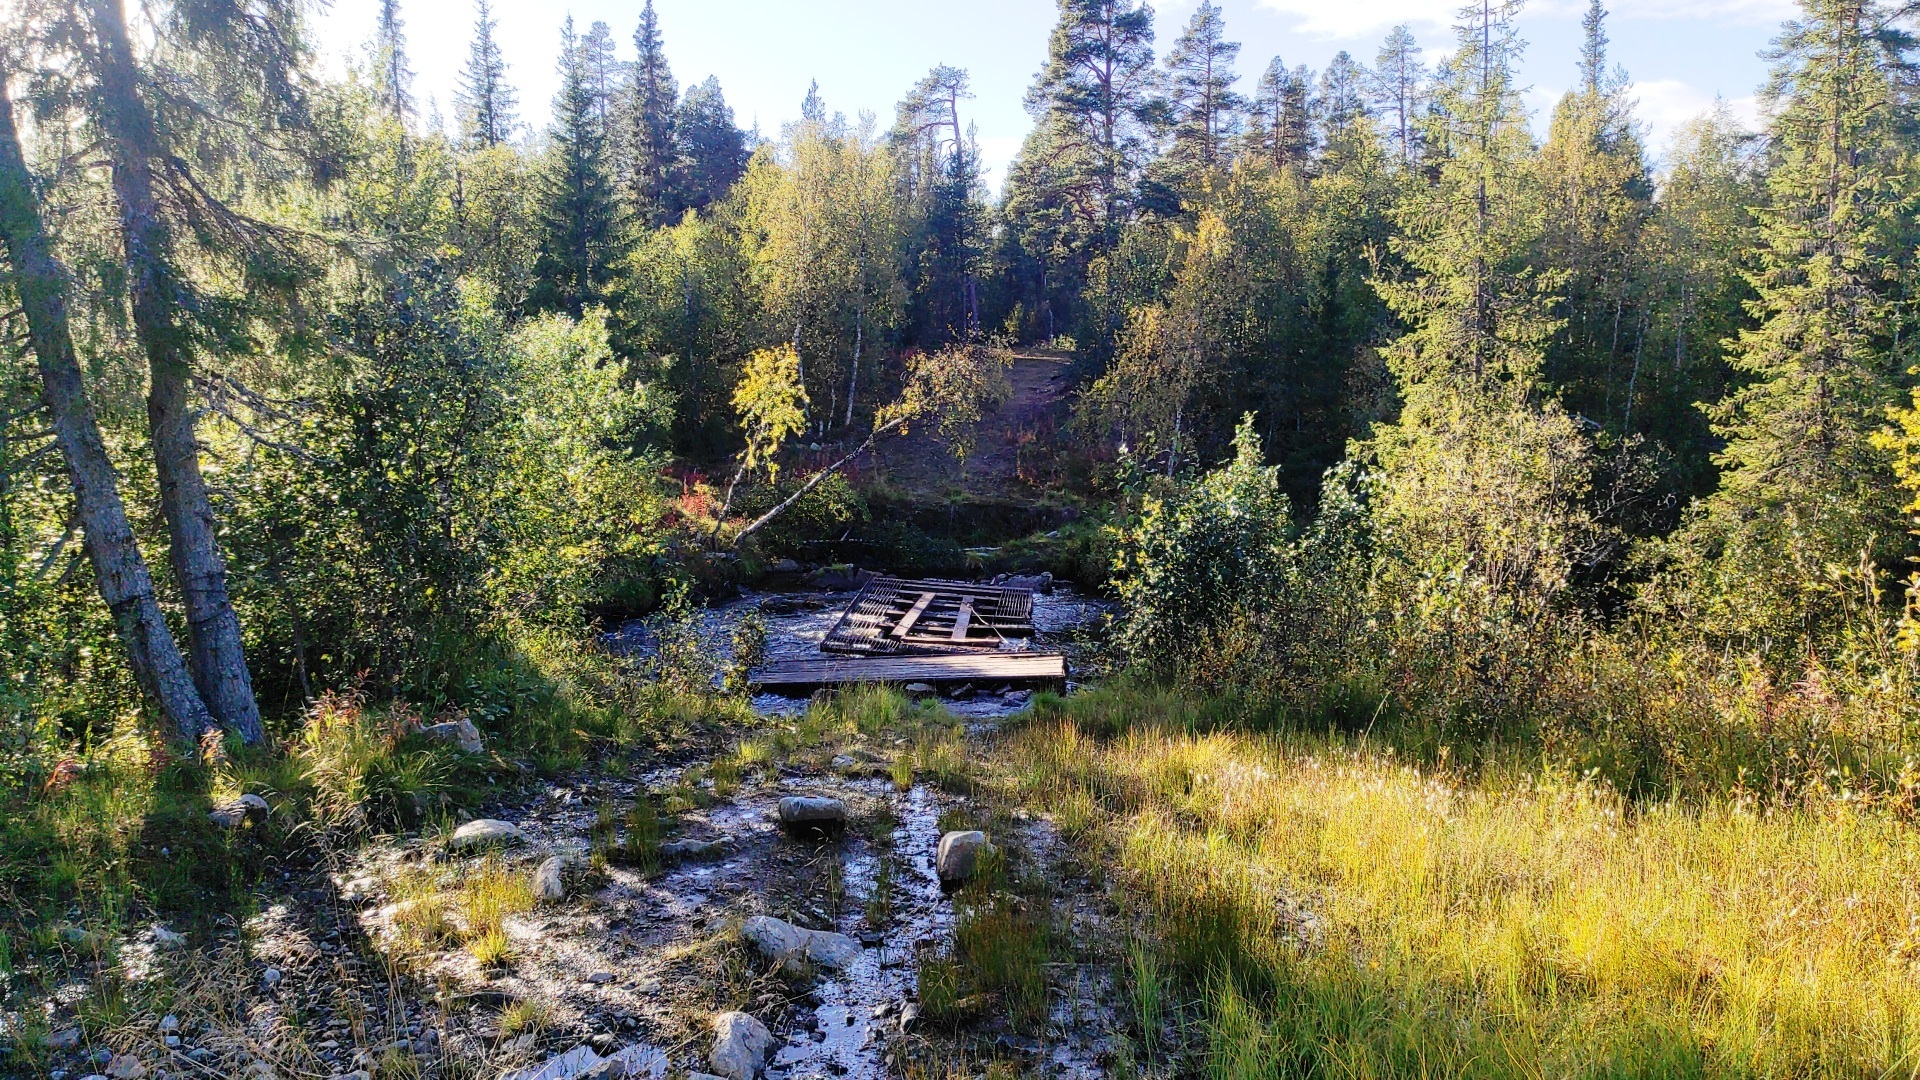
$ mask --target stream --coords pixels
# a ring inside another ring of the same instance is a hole
[[[766,658],[770,660],[814,658],[822,655],[819,646],[857,591],[800,590],[796,591],[743,591],[739,597],[698,610],[698,634],[712,656],[730,658],[733,633],[744,616],[757,611],[766,626]],[[1077,658],[1085,654],[1087,637],[1114,607],[1110,601],[1081,594],[1071,586],[1056,582],[1050,593],[1035,593],[1032,619],[1036,632],[1028,647],[1066,653],[1071,673]],[[979,721],[1004,716],[1024,707],[1025,698],[1005,698],[984,686],[971,697],[946,700],[947,709],[966,720]],[[602,636],[608,647],[618,654],[639,657],[651,656],[656,648],[650,619],[633,620]],[[804,712],[806,699],[761,692],[752,699],[753,710],[766,716]]]

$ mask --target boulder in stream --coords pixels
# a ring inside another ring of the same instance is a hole
[[[709,1063],[715,1074],[730,1080],[753,1080],[762,1070],[774,1042],[773,1036],[764,1024],[746,1013],[733,1011],[719,1014],[714,1018],[715,1040],[709,1056]]]
[[[779,800],[778,815],[783,827],[792,834],[815,835],[838,832],[846,826],[849,816],[846,804],[839,799],[803,796],[787,796]]]
[[[770,916],[752,916],[742,925],[742,934],[756,949],[769,959],[796,966],[804,961],[829,969],[843,969],[857,959],[861,951],[860,945],[850,937],[835,932],[806,929]]]
[[[936,859],[936,872],[944,890],[951,891],[963,885],[977,873],[981,857],[995,850],[984,832],[976,830],[946,832],[938,843]]]

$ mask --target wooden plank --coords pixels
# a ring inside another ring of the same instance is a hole
[[[943,653],[864,657],[842,657],[772,661],[755,670],[752,677],[763,689],[778,693],[805,693],[815,689],[864,682],[902,683],[913,682],[943,683],[972,682],[1060,685],[1067,676],[1065,657],[1059,654],[1031,653],[984,654],[980,653]]]
[[[893,637],[904,638],[910,633],[914,625],[919,619],[937,594],[933,592],[923,592],[914,604],[893,628],[890,633]]]
[[[962,599],[956,614],[950,639],[957,642],[965,641],[972,618],[975,597],[967,596]]]

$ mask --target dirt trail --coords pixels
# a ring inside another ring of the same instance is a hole
[[[964,462],[956,458],[951,445],[924,430],[880,445],[874,454],[876,476],[914,496],[946,496],[956,489],[970,496],[1001,500],[1052,480],[1054,445],[1068,414],[1069,363],[1065,355],[1039,351],[1016,352],[1008,375],[1011,391],[1008,401],[977,423],[969,437],[973,448]]]

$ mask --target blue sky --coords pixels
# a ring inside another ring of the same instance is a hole
[[[894,103],[929,67],[943,62],[970,70],[976,95],[971,110],[994,187],[1030,126],[1021,99],[1042,61],[1056,10],[1051,0],[972,0],[964,4],[894,0],[655,0],[670,63],[682,85],[716,74],[741,125],[776,135],[782,122],[796,116],[810,79],[818,79],[828,106],[852,116],[867,108],[890,122]],[[1677,124],[1705,110],[1718,94],[1748,118],[1767,65],[1757,56],[1794,9],[1789,0],[1613,0],[1609,25],[1613,59],[1628,69],[1656,152]],[[1453,0],[1223,0],[1230,35],[1244,44],[1239,63],[1245,92],[1273,55],[1318,69],[1341,48],[1369,64],[1387,28],[1410,22],[1430,61],[1450,47]],[[560,21],[570,11],[581,30],[597,19],[611,24],[625,60],[640,9],[639,0],[495,0],[501,40],[527,121],[543,125],[557,81],[554,68]],[[472,0],[401,0],[418,99],[436,99],[449,117],[457,72],[465,57],[473,22]],[[1533,0],[1519,18],[1528,45],[1522,72],[1539,131],[1554,100],[1573,80],[1584,0]],[[318,18],[318,43],[337,71],[372,34],[378,0],[335,0]],[[1199,0],[1157,4],[1158,52],[1164,53]]]

